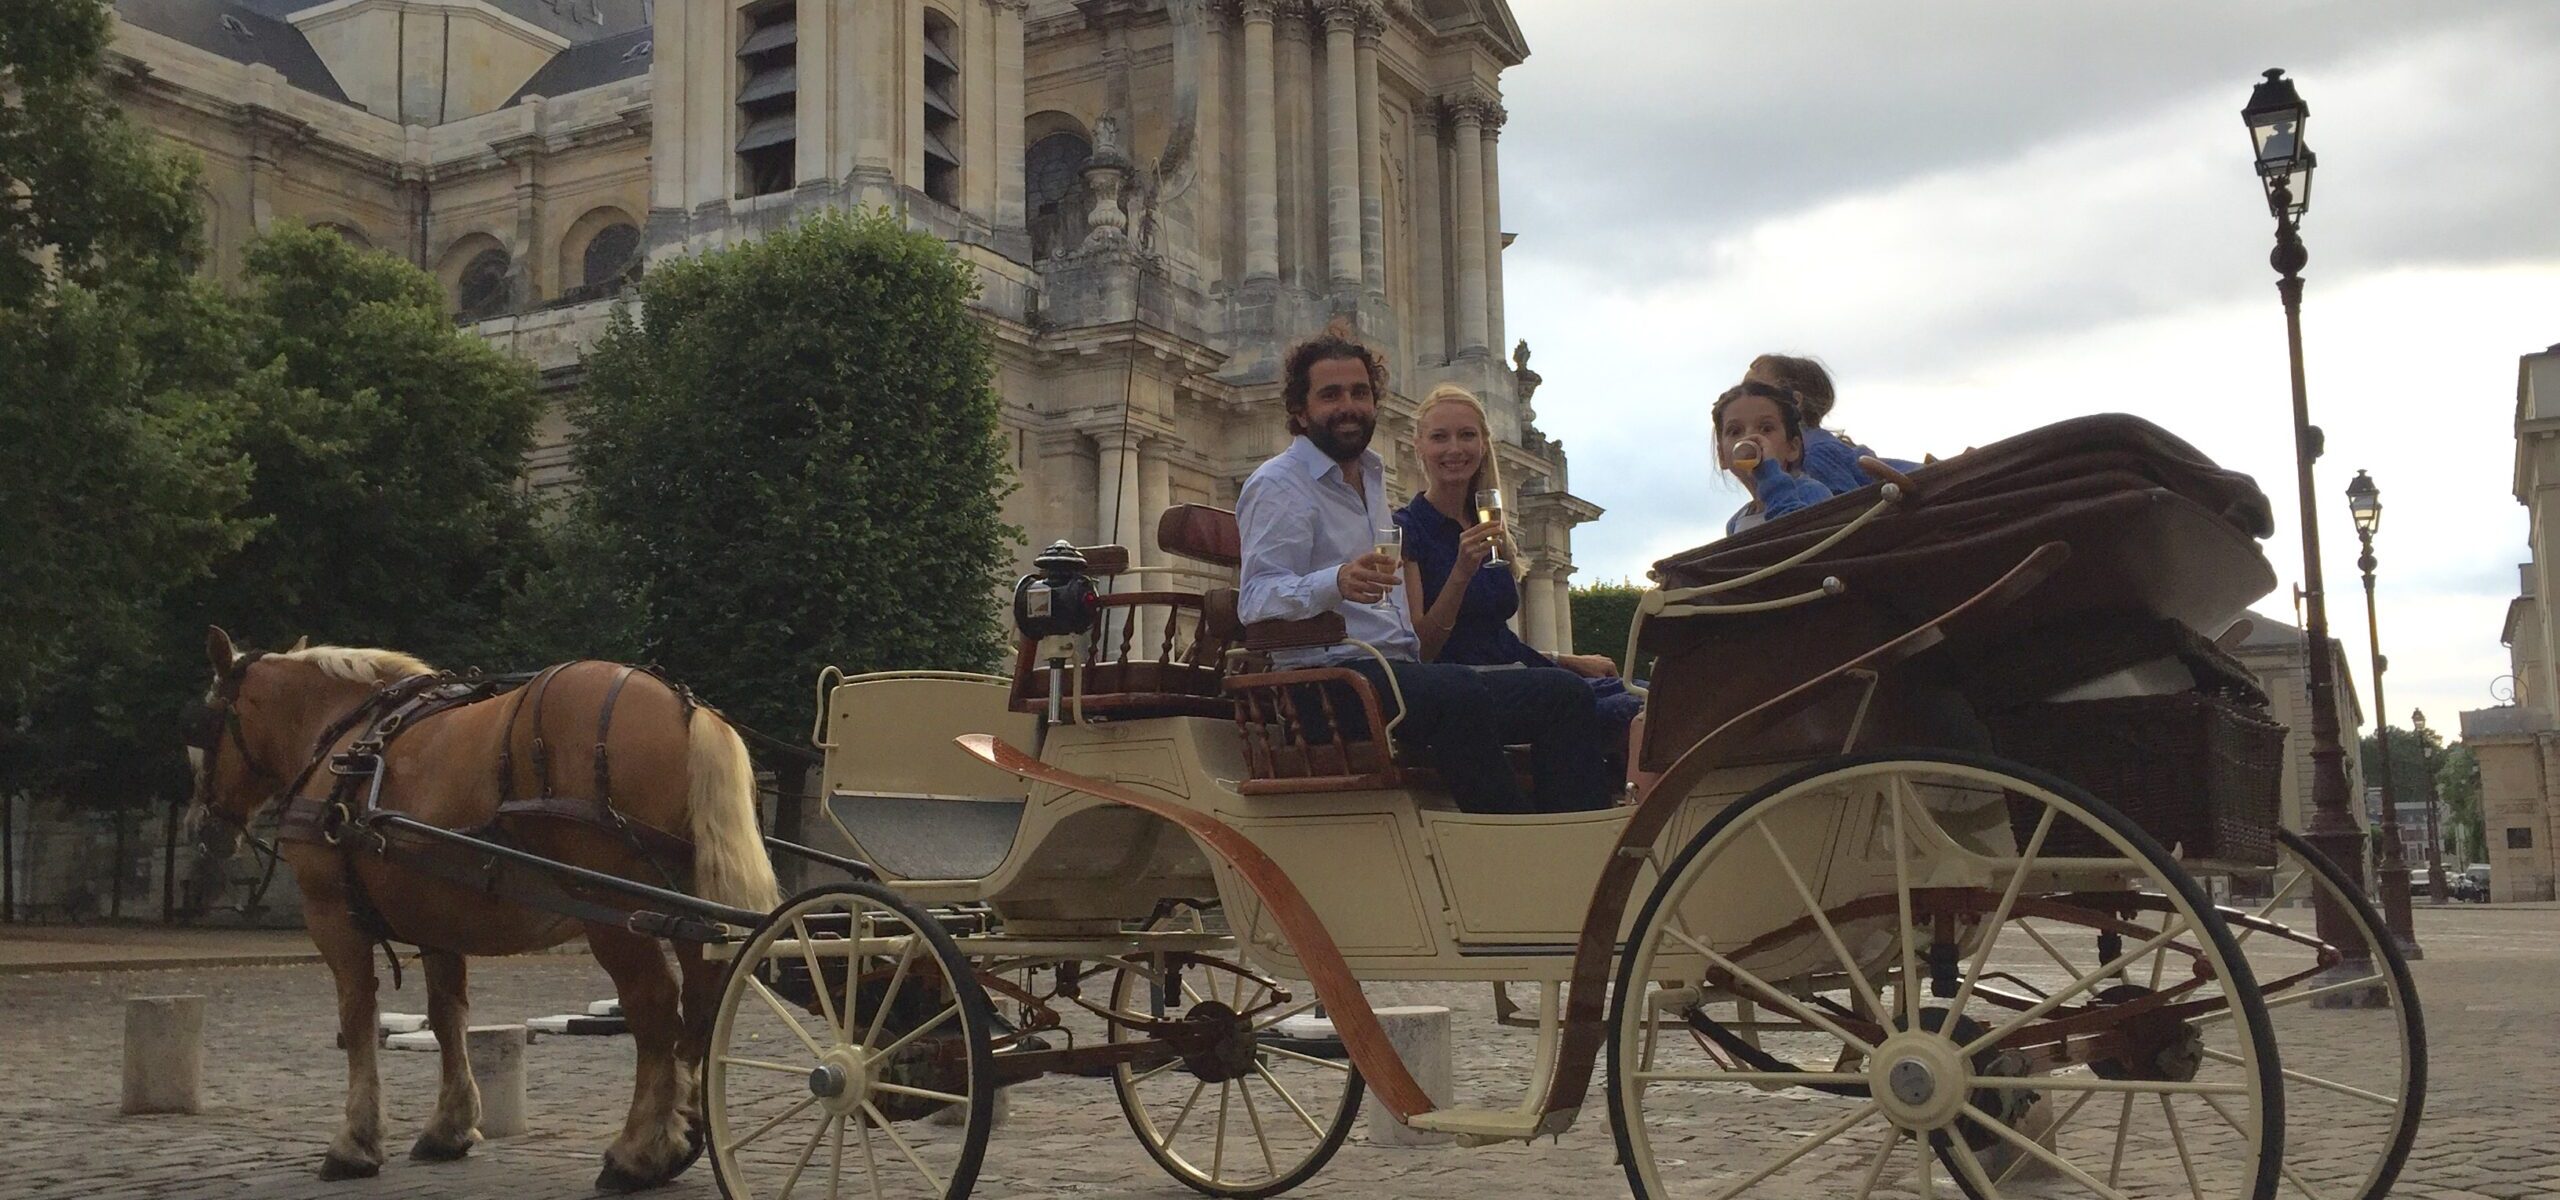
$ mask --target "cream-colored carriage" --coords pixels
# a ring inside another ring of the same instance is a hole
[[[1072,634],[1025,638],[1012,677],[906,672],[820,679],[827,810],[880,882],[819,889],[784,907],[741,949],[707,1071],[715,1163],[732,1196],[829,1187],[830,1194],[962,1196],[972,1187],[999,1088],[1053,1072],[1108,1076],[1143,1148],[1182,1183],[1215,1196],[1271,1196],[1309,1179],[1345,1141],[1365,1092],[1407,1126],[1481,1143],[1563,1133],[1583,1110],[1598,1056],[1618,1155],[1638,1196],[1985,1196],[2373,1197],[2388,1191],[2418,1117],[2424,1047],[2407,970],[2351,879],[2272,824],[2280,730],[2252,712],[2263,701],[2207,640],[2273,584],[2254,543],[2267,522],[2256,488],[2137,419],[2095,417],[2012,439],[1660,564],[1629,644],[1653,680],[1627,804],[1599,812],[1520,817],[1467,814],[1388,748],[1392,704],[1347,670],[1270,671],[1265,652],[1339,638],[1339,628],[1239,627],[1231,591],[1110,593]],[[1458,1047],[1524,1063],[1515,1097],[1429,1097],[1391,1047],[1368,993],[1439,980],[1533,987],[1535,1035],[1489,1026]],[[1233,517],[1190,506],[1165,514],[1161,548],[1213,567],[1235,565]],[[1080,574],[1125,577],[1112,553],[1095,551]]]

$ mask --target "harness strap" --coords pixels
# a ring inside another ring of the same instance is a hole
[[[538,777],[539,795],[548,798],[555,794],[551,777],[548,746],[542,734],[544,704],[547,699],[549,686],[563,670],[578,663],[572,662],[554,665],[537,678],[531,686],[533,715],[531,751],[534,769]]]
[[[523,710],[527,694],[542,689],[552,674],[568,664],[563,663],[547,667],[531,676],[530,686],[517,688],[503,729],[498,760],[499,793],[502,804],[513,799],[515,785],[512,750],[515,729]],[[534,740],[539,741],[538,717]]]
[[[615,706],[623,689],[636,669],[625,665],[618,672],[604,696],[598,717],[594,749],[595,799],[609,811],[613,810],[607,743]]]

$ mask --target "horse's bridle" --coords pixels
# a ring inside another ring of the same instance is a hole
[[[261,763],[247,744],[236,702],[248,668],[268,652],[251,650],[240,655],[217,679],[214,695],[191,718],[186,743],[204,754],[201,770],[203,797],[197,806],[204,817],[234,828],[246,841],[271,858],[276,854],[275,848],[250,831],[250,818],[266,804],[251,805],[246,816],[235,816],[216,807],[212,802],[222,744],[227,740],[251,774],[252,786],[262,779],[272,785],[269,800],[282,793],[289,783],[283,774]]]

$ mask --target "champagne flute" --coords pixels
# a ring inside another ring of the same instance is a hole
[[[1401,526],[1391,524],[1374,530],[1374,552],[1389,559],[1395,565],[1389,569],[1400,571],[1403,555],[1402,543],[1404,530]]]
[[[1475,494],[1475,503],[1479,524],[1501,521],[1504,515],[1503,497],[1499,489],[1479,489]],[[1484,565],[1493,566],[1505,565],[1501,555],[1500,539],[1496,539],[1488,548],[1489,552]]]

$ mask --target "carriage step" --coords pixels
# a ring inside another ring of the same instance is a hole
[[[1449,1108],[1417,1115],[1405,1122],[1412,1129],[1454,1134],[1463,1144],[1478,1145],[1502,1141],[1527,1141],[1539,1135],[1540,1117],[1513,1109]]]

